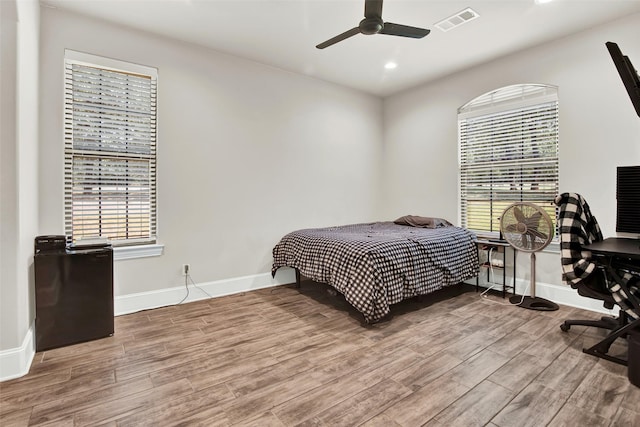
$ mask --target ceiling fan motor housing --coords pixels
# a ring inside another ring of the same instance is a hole
[[[382,19],[378,18],[364,18],[359,24],[359,28],[361,33],[366,35],[370,35],[379,33],[383,29],[384,25]]]

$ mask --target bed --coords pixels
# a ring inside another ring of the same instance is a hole
[[[343,295],[347,301],[361,313],[367,323],[375,323],[389,313],[390,306],[408,298],[427,294],[477,276],[479,268],[476,240],[476,236],[468,230],[453,226],[446,222],[431,222],[432,227],[400,222],[408,215],[393,222],[378,222],[299,230],[286,234],[273,249],[273,259],[272,274],[274,278],[278,269],[285,266],[296,269],[296,276],[302,275],[314,281],[330,285]]]

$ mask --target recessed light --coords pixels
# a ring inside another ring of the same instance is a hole
[[[552,2],[554,0],[535,0],[535,3],[538,4],[543,4]]]
[[[387,62],[384,67],[386,68],[384,69],[393,69],[397,68],[397,63],[393,62]]]

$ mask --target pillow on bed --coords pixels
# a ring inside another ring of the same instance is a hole
[[[405,215],[395,220],[394,223],[401,225],[405,225],[410,226],[424,228],[438,228],[443,227],[454,226],[450,222],[444,219],[440,218],[426,217],[411,215]]]

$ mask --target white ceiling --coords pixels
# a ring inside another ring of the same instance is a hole
[[[382,15],[384,21],[432,29],[430,34],[421,40],[383,35],[357,35],[323,50],[316,49],[315,45],[358,25],[364,14],[364,0],[42,0],[43,5],[64,9],[188,42],[269,65],[350,87],[379,96],[385,96],[504,55],[640,11],[640,0],[558,0],[540,5],[534,0],[465,0],[385,0]],[[473,8],[480,17],[448,32],[439,31],[433,24],[467,7]],[[398,63],[397,69],[388,70],[383,67],[389,60]]]

